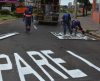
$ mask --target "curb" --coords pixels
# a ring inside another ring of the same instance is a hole
[[[88,34],[94,37],[99,40],[100,40],[100,35],[96,35],[98,34],[92,32],[88,33]]]
[[[10,20],[5,20],[0,22],[0,24],[2,24],[10,22],[14,20],[15,20],[17,19],[12,19]]]

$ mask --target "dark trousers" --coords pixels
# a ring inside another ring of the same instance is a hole
[[[65,36],[68,28],[70,34],[72,34],[72,31],[70,27],[70,24],[63,23],[63,32]]]
[[[26,23],[26,30],[28,33],[31,29],[31,18],[26,18],[25,25]]]

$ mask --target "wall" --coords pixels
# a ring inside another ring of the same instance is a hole
[[[96,4],[95,0],[93,0],[92,11],[92,19],[97,22],[100,23],[100,12],[95,10],[96,8]],[[100,9],[99,8],[99,10],[100,10]]]

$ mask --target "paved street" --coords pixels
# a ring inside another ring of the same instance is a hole
[[[0,32],[1,36],[3,34],[15,32],[18,32],[18,34],[4,39],[0,40],[0,81],[100,81],[100,41],[98,40],[83,40],[77,39],[79,40],[72,39],[74,40],[64,39],[59,39],[54,35],[50,32],[61,32],[62,29],[60,25],[56,26],[49,25],[51,26],[45,25],[36,25],[36,27],[34,28],[32,27],[31,33],[27,34],[25,32],[24,24],[21,18],[20,20],[13,21],[9,23],[1,24],[0,27]]]

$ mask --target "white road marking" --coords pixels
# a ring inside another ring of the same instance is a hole
[[[69,74],[72,78],[76,78],[85,77],[87,76],[85,73],[78,69],[70,70],[67,69],[60,64],[61,63],[66,63],[63,59],[59,58],[52,58],[50,55],[55,53],[50,50],[44,50],[40,52],[42,52],[42,53],[56,64],[64,71]]]
[[[55,78],[54,80],[53,75],[51,76],[47,70],[43,67],[44,65],[51,69],[52,71],[56,73],[64,79],[68,79],[69,77],[66,75],[67,74],[72,77],[73,78],[80,78],[88,76],[88,75],[83,72],[79,69],[75,68],[77,69],[74,69],[70,70],[61,65],[62,63],[66,63],[67,62],[60,58],[54,58],[50,55],[56,54],[53,51],[49,50],[40,50],[39,52],[37,51],[27,51],[28,56],[33,60],[33,63],[34,61],[37,65],[50,80],[51,81],[55,81]],[[20,81],[26,81],[26,78],[24,78],[28,75],[32,74],[40,81],[45,81],[45,79],[41,77],[43,76],[41,75],[35,70],[34,71],[34,67],[30,67],[32,66],[28,64],[18,53],[14,53],[15,60],[17,69],[18,69],[18,73],[19,75]],[[2,54],[0,54],[0,59],[6,59],[6,63],[2,64],[0,64],[0,81],[3,81],[2,72],[4,70],[11,70],[12,68],[12,64],[10,59],[8,55]],[[100,72],[100,68],[96,66],[87,60],[81,57],[70,51],[65,51],[72,55],[81,60],[90,66],[94,68],[98,71]],[[41,59],[37,59],[33,56],[39,56],[40,58]],[[22,62],[24,66],[21,65]],[[65,74],[63,72],[67,73]],[[54,66],[55,65],[57,66]]]
[[[6,64],[0,64],[0,81],[4,81],[3,80],[1,72],[3,70],[11,70],[12,68],[12,64],[9,57],[7,55],[1,54],[0,56],[0,60],[1,58],[5,58],[7,62]]]
[[[77,39],[90,40],[97,40],[88,36],[82,35],[81,33],[77,33],[76,36],[74,34],[70,35],[68,32],[66,35],[63,35],[63,32],[51,32],[51,34],[52,34],[58,38],[59,39]]]
[[[32,59],[41,69],[48,77],[51,81],[56,81],[51,77],[53,76],[49,76],[51,75],[43,68],[43,65],[46,65],[47,66],[56,73],[58,74],[65,79],[69,78],[61,72],[48,62],[48,60],[43,56],[44,55],[39,52],[34,51],[30,51],[26,53],[28,53],[28,54]],[[41,57],[41,60],[37,60],[33,57],[36,55],[37,55]]]
[[[26,63],[24,59],[20,57],[17,53],[14,53],[17,66],[20,78],[21,81],[26,81],[25,78],[24,74],[25,75],[32,74],[36,76],[39,80],[40,81],[46,81],[33,69],[32,68],[28,63]],[[22,62],[25,66],[26,67],[22,67],[20,62]]]
[[[0,40],[3,39],[13,36],[18,34],[20,33],[15,32],[13,33],[9,33],[0,35]]]
[[[34,29],[37,30],[37,29],[36,25],[33,25]]]
[[[77,58],[84,62],[91,67],[95,69],[100,72],[100,68],[89,61],[76,54],[70,51],[65,51]]]

